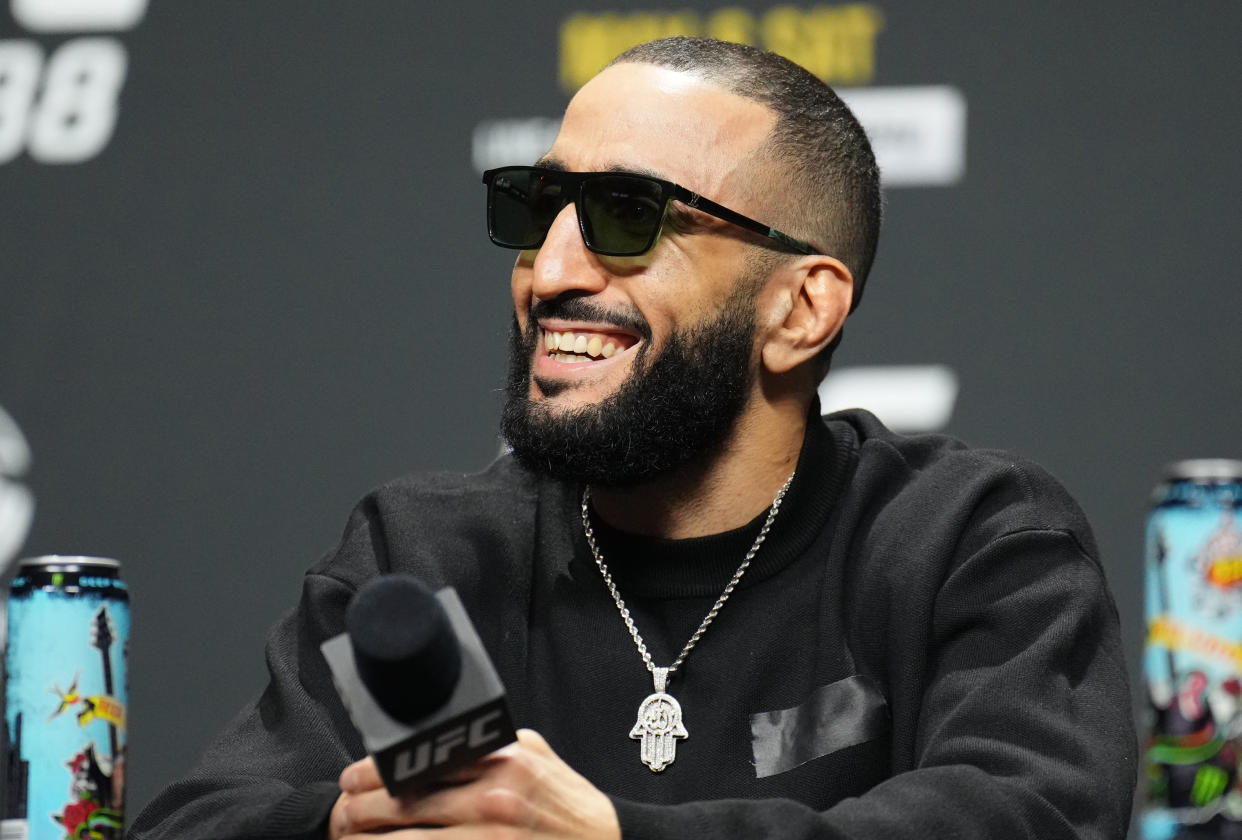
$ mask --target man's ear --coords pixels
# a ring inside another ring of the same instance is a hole
[[[853,277],[848,267],[835,258],[825,255],[810,255],[790,262],[777,270],[777,282],[769,284],[768,291],[775,295],[768,310],[774,321],[761,351],[762,366],[771,373],[782,374],[817,356],[838,334],[849,311],[853,292]]]

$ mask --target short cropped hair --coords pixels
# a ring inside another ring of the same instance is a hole
[[[831,88],[803,68],[781,56],[746,45],[705,38],[673,37],[640,44],[617,56],[609,65],[628,63],[648,64],[688,73],[772,109],[779,118],[764,148],[781,171],[789,200],[785,217],[769,222],[821,248],[844,263],[855,277],[851,309],[858,305],[875,254],[882,215],[878,168],[868,139],[857,119]]]

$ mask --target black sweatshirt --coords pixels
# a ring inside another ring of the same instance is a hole
[[[683,710],[689,739],[678,741],[676,761],[659,775],[644,766],[629,732],[653,683],[593,562],[579,518],[580,488],[527,473],[505,457],[477,476],[435,475],[398,480],[368,495],[354,511],[339,547],[306,573],[301,603],[272,631],[267,652],[271,682],[255,706],[241,712],[188,778],[167,788],[134,823],[131,838],[322,838],[341,769],[365,753],[333,689],[319,643],[343,631],[343,611],[354,589],[380,572],[410,571],[433,585],[455,585],[507,687],[515,723],[540,731],[559,755],[614,800],[625,840],[704,838],[1004,838],[1122,838],[1128,822],[1135,772],[1135,740],[1116,617],[1086,521],[1062,488],[1040,469],[1002,453],[971,450],[944,436],[897,437],[867,413],[853,410],[810,423],[794,483],[770,534],[734,594],[668,685]],[[602,552],[657,666],[670,664],[718,596],[758,532],[763,515],[741,529],[695,540],[667,541],[627,535],[593,519]]]

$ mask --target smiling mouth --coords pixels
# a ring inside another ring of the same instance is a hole
[[[626,335],[586,331],[560,331],[542,330],[543,344],[547,356],[556,361],[566,363],[587,363],[610,358],[634,345],[638,339]]]

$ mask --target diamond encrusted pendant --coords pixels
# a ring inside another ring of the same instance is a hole
[[[666,692],[668,668],[653,667],[654,693],[648,696],[640,705],[636,723],[628,736],[632,739],[641,740],[640,751],[640,760],[654,772],[661,772],[676,759],[676,738],[688,739],[688,733],[682,721],[682,713],[678,701]]]
[[[581,502],[581,516],[584,534],[596,565],[644,663],[653,674],[654,690],[640,705],[636,722],[629,735],[631,739],[640,740],[640,759],[654,772],[659,773],[676,760],[676,739],[688,738],[679,703],[665,691],[669,673],[679,668],[707,630],[736,587],[763,543],[779,511],[783,500],[793,481],[795,473],[791,473],[774,498],[762,527],[741,563],[715,603],[669,667],[656,667],[612,578],[594,536],[589,513],[590,487],[584,487]]]

